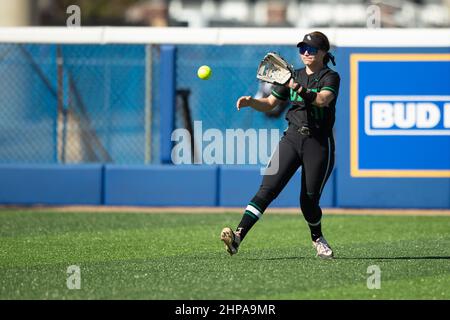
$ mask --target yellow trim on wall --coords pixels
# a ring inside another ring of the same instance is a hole
[[[350,59],[350,173],[352,177],[378,178],[387,177],[407,177],[428,178],[446,178],[450,177],[450,170],[399,170],[395,169],[389,170],[366,170],[359,169],[359,161],[358,157],[359,153],[358,118],[358,82],[359,72],[358,67],[360,61],[450,61],[450,54],[351,54]]]

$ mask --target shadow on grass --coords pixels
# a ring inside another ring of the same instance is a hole
[[[342,257],[338,256],[329,260],[450,260],[450,256],[434,256],[412,257],[414,256],[408,257],[409,256],[403,257]],[[315,257],[305,257],[298,256],[294,257],[282,257],[260,258],[247,258],[244,260],[264,260],[268,261],[277,260],[305,260],[303,259],[311,260],[318,259]]]
[[[404,257],[335,257],[335,259],[340,260],[450,260],[450,256],[423,256],[419,257],[415,256],[406,256]]]
[[[295,260],[308,259],[312,259],[315,257],[306,257],[296,256],[294,257],[278,257],[260,258],[245,258],[245,260],[264,260],[268,261],[279,260]]]

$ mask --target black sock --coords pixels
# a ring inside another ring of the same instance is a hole
[[[322,236],[321,223],[317,224],[319,225],[315,225],[313,226],[308,224],[311,232],[311,237],[313,241],[315,241]]]
[[[236,231],[240,233],[241,242],[248,232],[259,219],[267,207],[267,203],[263,200],[255,196],[249,204],[246,209],[241,221],[238,226]]]
[[[259,219],[255,217],[250,215],[246,212],[243,216],[241,222],[240,222],[236,231],[239,233],[242,242],[247,233]]]

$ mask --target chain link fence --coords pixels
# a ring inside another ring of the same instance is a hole
[[[159,97],[160,65],[159,46],[133,45],[46,45],[0,44],[0,163],[97,163],[142,164],[159,163],[159,108],[161,100],[171,97]],[[223,132],[227,129],[248,128],[285,129],[284,112],[276,116],[267,115],[247,109],[237,113],[235,106],[237,98],[242,95],[256,95],[262,89],[255,77],[258,64],[267,51],[277,51],[297,68],[299,63],[296,49],[288,46],[245,46],[181,45],[177,47],[176,70],[177,106],[175,123],[178,128],[187,126],[186,113],[188,109],[190,122],[202,121],[203,130],[214,128]],[[196,75],[198,67],[205,64],[211,66],[214,74],[209,81],[199,80]],[[201,146],[201,137],[196,137],[196,145]]]
[[[58,149],[63,162],[74,162],[143,163],[145,159],[145,108],[146,104],[145,75],[146,68],[145,47],[141,46],[65,46],[57,48],[58,68],[63,70],[64,75],[62,79],[64,95],[63,111],[61,116],[63,123],[57,133],[63,137]]]
[[[151,84],[158,84],[147,77],[152,71],[151,66],[158,64],[158,54],[154,55],[153,61],[147,60],[158,49],[140,45],[42,45],[0,44],[0,139],[1,143],[0,162],[5,163],[106,163],[135,164],[150,163],[152,159],[152,151],[156,152],[157,148],[152,149],[153,143],[149,139],[157,140],[157,128],[152,136],[151,107],[158,104],[158,99],[152,100],[151,92],[158,92]]]
[[[275,119],[260,113],[254,112],[249,109],[236,112],[236,102],[239,97],[246,95],[255,96],[261,88],[256,76],[257,67],[264,56],[268,51],[275,51],[279,53],[297,68],[299,63],[298,52],[295,47],[283,46],[200,46],[187,45],[177,47],[177,87],[190,89],[190,103],[194,120],[202,121],[204,129],[215,128],[222,130],[237,128],[251,128],[284,129],[285,123],[283,116]],[[198,79],[196,75],[196,69],[202,65],[208,65],[213,69],[213,74],[210,80],[206,81]]]
[[[269,95],[272,87],[263,84],[256,79],[256,74],[259,63],[268,51],[274,51],[279,53],[295,67],[301,67],[297,48],[291,46],[233,45],[220,46],[208,45],[199,46],[191,45],[182,45],[177,47],[176,81],[178,90],[188,92],[192,122],[201,121],[202,131],[203,133],[209,129],[217,129],[221,131],[225,140],[226,140],[226,130],[237,132],[239,128],[244,131],[251,129],[268,129],[267,151],[261,144],[261,137],[251,140],[250,135],[244,135],[246,139],[237,139],[230,141],[224,141],[223,156],[221,163],[234,164],[238,163],[237,157],[229,163],[226,152],[229,145],[233,145],[231,154],[235,155],[239,154],[245,156],[245,164],[257,164],[251,161],[251,143],[258,144],[258,151],[269,155],[275,150],[270,150],[275,142],[271,141],[269,130],[278,130],[280,135],[287,127],[285,116],[287,112],[287,103],[279,107],[279,112],[261,113],[246,107],[238,112],[236,108],[236,103],[239,97],[244,96],[260,97]],[[196,74],[198,67],[206,64],[212,68],[212,77],[207,81],[199,79]],[[203,137],[195,135],[195,153],[198,158],[210,141],[203,141]],[[179,109],[177,115],[177,127],[183,127]],[[266,165],[259,157],[256,162],[261,165]]]
[[[54,148],[56,141],[57,94],[56,88],[50,84],[56,79],[56,75],[51,72],[55,62],[51,57],[51,48],[42,48],[35,46],[9,45],[0,45],[0,159],[1,163],[27,163],[31,162],[44,163],[51,163],[56,161],[56,149]]]

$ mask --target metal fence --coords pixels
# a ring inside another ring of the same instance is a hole
[[[221,130],[228,128],[280,128],[284,127],[284,122],[265,115],[246,111],[236,112],[236,101],[240,96],[247,95],[255,96],[259,90],[259,83],[256,79],[256,70],[260,61],[269,50],[278,52],[293,64],[298,63],[298,56],[296,48],[285,46],[280,47],[268,46],[197,46],[187,45],[177,47],[177,88],[190,88],[190,102],[194,119],[203,121],[203,128],[217,128]],[[196,77],[196,69],[203,64],[209,65],[213,71],[212,79],[206,81],[201,80]]]
[[[94,45],[0,44],[0,163],[95,163],[146,164],[159,162],[159,110],[162,99],[171,98],[159,96],[159,47],[147,45]],[[296,49],[288,46],[245,46],[181,45],[177,47],[176,70],[177,106],[176,127],[186,127],[184,112],[188,107],[192,121],[202,121],[203,130],[214,128],[222,131],[235,128],[262,128],[283,130],[285,126],[284,113],[272,116],[246,110],[236,113],[235,104],[240,95],[256,95],[261,88],[255,77],[257,65],[267,51],[277,51],[297,67],[299,63]],[[196,78],[197,67],[206,64],[212,67],[213,75],[209,82]],[[201,144],[201,137],[196,137],[196,144]]]

